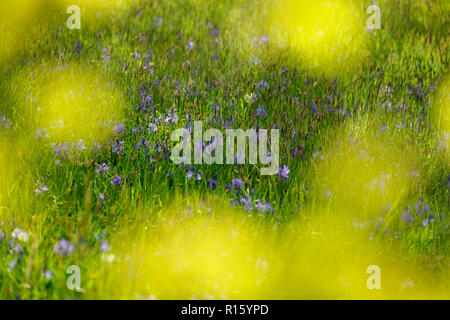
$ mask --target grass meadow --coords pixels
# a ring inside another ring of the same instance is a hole
[[[450,245],[449,236],[450,190],[450,87],[449,63],[450,3],[444,0],[378,0],[380,28],[367,28],[369,1],[239,0],[22,0],[0,2],[0,299],[450,299]],[[204,129],[279,129],[279,164],[275,175],[260,175],[261,164],[176,164],[171,160],[172,132],[180,127],[192,131],[194,121],[202,121]],[[80,7],[80,28],[68,28],[69,5]],[[380,278],[372,280],[372,265]]]

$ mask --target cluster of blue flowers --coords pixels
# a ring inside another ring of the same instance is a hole
[[[12,230],[9,240],[7,244],[8,251],[12,259],[8,263],[8,269],[10,270],[14,269],[23,258],[24,254],[25,247],[29,240],[30,236],[27,231],[22,229],[18,227],[14,228],[14,224],[12,222],[10,226]],[[6,234],[1,230],[5,226],[3,222],[0,225],[0,244],[2,244],[7,238]]]
[[[264,201],[259,199],[253,200],[250,196],[245,190],[245,185],[244,181],[239,178],[234,178],[231,183],[227,185],[226,190],[231,194],[233,198],[232,202],[232,206],[236,206],[240,205],[248,212],[252,212],[252,211],[261,213],[259,214],[264,215],[267,213],[273,213],[274,209],[273,208],[268,201]],[[250,195],[254,195],[254,190],[252,190]]]
[[[12,124],[10,120],[7,116],[5,116],[0,113],[0,128],[5,129],[5,130],[10,128]]]
[[[416,221],[420,221],[423,226],[426,227],[433,223],[435,220],[435,215],[431,212],[429,203],[424,204],[424,198],[420,197],[417,203],[414,204],[413,207],[406,206],[400,218],[408,224],[410,224]],[[440,219],[443,220],[443,216],[439,215]]]

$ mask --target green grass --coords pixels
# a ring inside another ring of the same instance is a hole
[[[0,220],[0,299],[147,298],[235,297],[240,298],[449,298],[449,242],[450,174],[449,149],[442,148],[431,117],[435,94],[440,85],[449,73],[449,7],[447,1],[380,1],[383,28],[367,35],[367,57],[353,69],[334,77],[312,71],[287,51],[278,49],[271,41],[259,49],[252,45],[252,39],[268,32],[263,1],[200,1],[163,0],[137,2],[115,11],[104,10],[100,17],[83,10],[81,30],[67,30],[65,6],[50,1],[29,27],[14,54],[0,55],[0,113],[12,122],[8,129],[0,129]],[[49,70],[78,64],[91,69],[99,78],[106,79],[123,99],[125,131],[116,136],[123,144],[122,154],[113,153],[110,142],[98,153],[74,152],[56,164],[58,159],[51,145],[52,138],[36,139],[43,77]],[[280,162],[290,168],[289,178],[284,180],[277,176],[262,176],[254,165],[202,165],[193,167],[202,172],[201,182],[186,178],[186,169],[173,164],[168,157],[171,132],[188,124],[189,120],[203,120],[203,126],[221,130],[230,120],[232,128],[280,128]],[[376,193],[342,199],[346,192],[339,188],[352,186],[357,190],[369,181],[364,176],[352,177],[352,169],[341,170],[350,159],[332,155],[338,141],[347,141],[349,136],[361,141],[385,127],[387,140],[369,143],[365,150],[374,158],[373,163],[393,163],[418,177],[407,180],[387,197],[390,203],[378,202]],[[248,236],[231,245],[232,250],[248,245],[249,249],[219,262],[228,266],[211,271],[194,263],[175,270],[170,269],[190,246],[170,247],[171,239],[190,242],[189,237],[178,239],[177,233],[165,230],[166,223],[173,215],[183,231],[185,222],[193,220],[192,240],[211,242],[215,251],[227,245],[227,231],[237,229]],[[236,177],[246,183],[241,193],[271,203],[274,213],[248,212],[242,204],[232,208],[233,196],[226,187]],[[266,252],[270,270],[264,290],[236,284],[253,271],[244,262]],[[365,288],[366,269],[370,261],[379,261],[387,276],[379,295]],[[67,289],[65,270],[70,264],[81,267],[83,294]],[[421,209],[427,205],[435,220],[426,227],[422,222],[427,218],[414,209],[411,213],[416,219],[409,224],[400,218],[407,206],[412,209],[422,196]],[[143,242],[153,249],[167,246],[180,253],[163,261],[135,254],[147,250]],[[176,124],[158,124],[158,132],[150,134],[146,128],[159,115],[165,115],[172,108],[180,118]],[[54,254],[54,247],[62,237],[75,243],[71,255]],[[211,204],[212,218],[199,209],[183,221],[187,207],[196,208],[202,200]],[[109,262],[100,248],[103,236],[118,260]],[[143,92],[153,100],[152,110],[145,113],[139,109]],[[297,255],[317,266],[318,283],[306,281],[314,274]],[[222,218],[237,215],[235,227],[226,225],[216,238]],[[29,235],[28,241],[11,240],[11,234],[18,227]],[[110,169],[106,176],[96,173],[97,164],[106,162]],[[149,142],[149,154],[135,146],[143,137]],[[219,282],[218,269],[230,273],[230,283]],[[48,186],[49,190],[36,197],[37,180]],[[208,275],[224,287],[206,295],[214,287],[208,281]],[[114,186],[110,182],[117,174],[124,177],[123,186]],[[263,105],[268,115],[264,118],[256,117],[254,112]],[[411,289],[398,289],[409,278],[416,285]],[[214,176],[218,181],[217,189],[211,190],[207,183]],[[353,284],[349,290],[338,281],[342,276]],[[144,277],[146,268],[163,274]],[[334,181],[336,189],[328,196],[324,192]],[[260,232],[256,242],[248,239],[251,232]],[[258,90],[258,83],[264,80],[269,88]],[[407,158],[407,169],[395,155]],[[53,277],[47,279],[42,273],[51,269]],[[160,27],[154,25],[158,16],[164,19]],[[256,102],[249,101],[248,95],[257,93]],[[79,53],[75,48],[79,40],[83,46]],[[185,48],[190,40],[194,43],[192,50]],[[210,35],[213,29],[221,30],[218,35]],[[361,2],[362,13],[369,2]],[[104,47],[110,59],[103,59]],[[145,128],[136,134],[133,130],[138,127]],[[256,55],[261,63],[252,63]],[[233,280],[240,291],[233,290]],[[17,242],[23,247],[14,251]],[[378,206],[367,206],[369,200]],[[398,270],[389,266],[398,263]],[[242,268],[241,274],[232,267]]]

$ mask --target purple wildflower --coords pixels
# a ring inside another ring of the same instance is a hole
[[[111,59],[107,52],[108,51],[107,48],[104,48],[102,49],[103,53],[103,57],[102,55],[103,62],[111,60]]]
[[[154,123],[150,123],[148,126],[148,128],[149,134],[156,133],[158,129],[157,125]]]
[[[154,103],[152,97],[152,96],[143,94],[140,105],[140,109],[145,113],[147,113],[149,108],[153,108],[152,107]]]
[[[213,36],[218,36],[220,34],[220,30],[211,25],[210,28],[210,35]]]
[[[75,53],[80,54],[82,50],[82,42],[79,40],[76,44],[74,48]]]
[[[153,50],[149,49],[148,50],[144,57],[144,62],[147,63],[152,59],[153,55],[152,51]]]
[[[156,28],[158,28],[162,25],[163,21],[163,18],[162,18],[158,16],[158,18],[157,16],[154,20],[154,24]]]
[[[301,147],[299,146],[297,146],[292,155],[294,157],[295,157],[300,153],[301,149]]]
[[[44,128],[40,128],[36,130],[36,134],[35,137],[37,139],[43,139],[48,138],[49,135],[46,129]]]
[[[436,85],[434,84],[430,84],[430,88],[429,86],[430,92],[431,92],[435,91],[436,87]]]
[[[218,184],[217,180],[215,178],[211,178],[207,183],[208,188],[210,188],[212,190],[216,189],[216,188]]]
[[[124,146],[122,141],[118,140],[117,140],[112,147],[112,152],[117,154],[118,155],[122,156],[124,153]]]
[[[143,145],[145,149],[149,149],[150,144],[149,143],[145,138],[143,138],[141,139],[142,145]]]
[[[17,264],[18,260],[17,262],[17,258],[16,260],[12,260],[9,264],[8,262],[8,269],[11,270],[15,268]]]
[[[244,182],[240,179],[238,178],[234,178],[232,181],[232,187],[236,190],[242,190],[244,186]]]
[[[250,61],[250,65],[256,65],[260,64],[261,61],[259,57],[258,56],[254,56]]]
[[[78,141],[76,145],[74,143],[73,146],[74,146],[76,150],[81,152],[85,150],[86,148],[84,144],[84,140],[82,139],[78,140]]]
[[[44,192],[49,190],[49,188],[43,184],[38,180],[37,182],[38,186],[35,190],[36,195],[39,196]]]
[[[72,242],[67,241],[65,238],[63,238],[58,242],[59,243],[55,245],[53,250],[55,254],[59,254],[65,256],[71,255],[74,250],[74,243]]]
[[[96,168],[97,178],[101,172],[102,173],[106,176],[109,171],[109,166],[104,162],[101,164],[97,164],[97,170]]]
[[[240,198],[240,202],[245,208],[248,212],[252,210],[253,209],[252,205],[252,201],[248,194],[244,196],[246,197],[241,196]]]
[[[311,106],[313,114],[316,114],[318,110],[314,102],[315,101],[311,101]]]
[[[197,173],[195,175],[196,181],[201,181],[203,176],[203,173],[199,170],[197,170]]]
[[[23,247],[22,246],[20,243],[15,243],[14,240],[10,239],[12,240],[9,243],[9,244],[12,250],[16,252],[16,253],[20,253],[21,252]]]
[[[277,173],[280,178],[284,179],[288,179],[289,177],[289,173],[290,171],[288,167],[284,164],[278,169]]]
[[[0,127],[4,128],[2,129],[8,129],[11,125],[11,121],[7,118],[9,117],[3,116],[1,113],[0,116]]]
[[[100,249],[103,252],[107,252],[111,251],[111,248],[109,246],[109,241],[107,240],[105,240],[101,242]]]
[[[54,274],[52,270],[44,270],[43,274],[46,279],[50,279],[54,277]]]
[[[268,83],[264,80],[262,80],[258,82],[257,87],[257,91],[261,91],[269,88],[269,87]]]
[[[103,231],[99,234],[101,235],[99,235],[96,233],[94,234],[94,238],[98,241],[105,238],[107,234]]]
[[[172,118],[172,123],[175,123],[173,124],[177,123],[179,118],[178,117],[177,113],[173,113]]]
[[[123,183],[123,177],[119,175],[117,176],[116,176],[112,179],[110,183],[112,184],[110,185],[120,185],[120,187]]]
[[[255,204],[255,208],[256,210],[260,210],[262,215],[265,215],[266,211],[271,212],[275,211],[274,210],[270,204],[270,203],[266,201],[265,204],[263,201],[259,200],[255,200],[254,202]]]
[[[406,206],[403,214],[401,214],[402,220],[406,221],[408,224],[413,222],[416,219],[411,215],[412,209],[409,209],[408,206]]]
[[[427,219],[425,219],[422,223],[425,227],[429,225],[429,224],[434,222],[435,221],[434,216],[434,214],[430,213]]]
[[[189,41],[186,45],[186,49],[190,51],[191,50],[194,48],[194,43],[193,41]]]
[[[265,35],[261,35],[263,36],[260,36],[260,41],[264,44],[268,43],[270,39],[269,38],[269,37]]]
[[[194,174],[193,169],[188,167],[186,170],[186,178],[190,180],[193,176]]]
[[[118,123],[113,129],[116,135],[118,135],[124,132],[125,130],[125,128],[123,124],[122,123]]]
[[[267,116],[267,113],[264,106],[261,106],[257,108],[256,113],[256,117],[263,117],[263,118]]]
[[[214,62],[218,60],[219,58],[220,57],[216,54],[212,54],[211,57],[211,62]]]

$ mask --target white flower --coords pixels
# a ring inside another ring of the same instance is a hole
[[[28,241],[29,236],[27,232],[22,230],[18,228],[17,228],[12,232],[11,236],[14,240],[16,238],[21,241],[26,242]]]
[[[252,103],[256,96],[254,93],[249,93],[251,94],[246,94],[244,97],[244,101],[247,103]]]
[[[103,253],[101,256],[101,260],[106,261],[104,262],[110,263],[114,262],[115,259],[116,261],[116,256],[114,254],[110,253]]]

